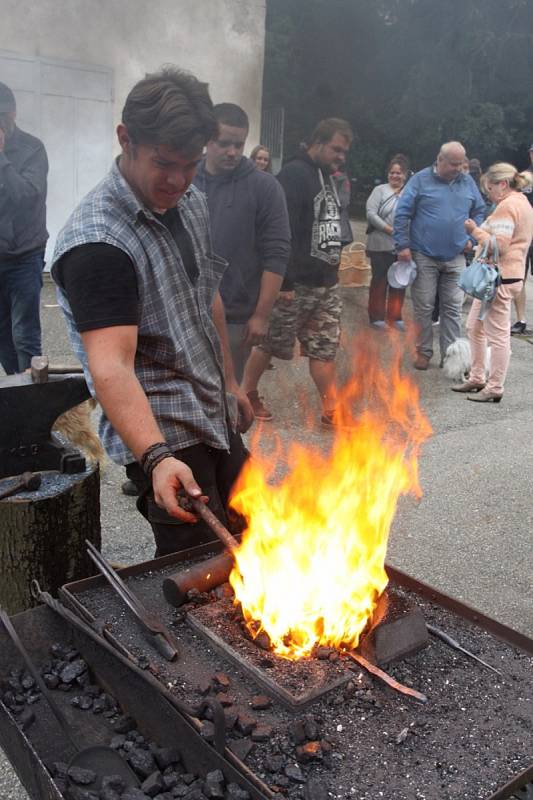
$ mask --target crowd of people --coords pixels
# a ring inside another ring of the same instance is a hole
[[[205,499],[226,525],[228,493],[248,454],[241,437],[255,419],[272,420],[273,414],[259,394],[259,381],[273,358],[292,360],[297,342],[321,401],[320,424],[329,430],[338,426],[335,361],[340,339],[342,302],[337,280],[342,248],[352,240],[349,212],[349,183],[343,170],[353,137],[349,123],[339,117],[322,120],[274,178],[269,150],[260,144],[244,157],[249,125],[246,111],[231,102],[213,105],[206,86],[188,73],[168,67],[139,81],[128,94],[117,131],[120,153],[107,176],[79,203],[57,238],[51,268],[73,349],[102,410],[99,433],[109,457],[126,468],[131,492],[139,495],[138,508],[152,526],[159,556],[212,539],[212,533],[179,503],[178,492]],[[472,350],[472,372],[458,389],[477,401],[500,401],[509,358],[510,306],[523,290],[527,251],[533,237],[532,174],[498,163],[481,176],[479,162],[468,160],[460,142],[443,143],[434,164],[412,175],[407,157],[399,153],[389,160],[387,182],[375,187],[367,201],[367,247],[372,269],[368,314],[372,329],[405,331],[402,309],[409,284],[417,333],[416,369],[427,370],[433,355],[434,317],[438,312],[441,365],[448,347],[461,336],[463,293],[458,285],[459,274],[477,243],[497,241],[501,278],[496,297],[483,321],[474,301],[467,324]],[[0,361],[7,374],[22,371],[41,350],[38,308],[46,233],[44,214],[47,166],[43,143],[16,127],[16,100],[8,87],[0,83]],[[487,342],[493,350],[488,380],[483,372]]]
[[[525,283],[531,264],[533,229],[533,144],[529,151],[531,168],[521,173],[511,164],[497,162],[482,175],[478,159],[468,159],[461,142],[449,142],[442,145],[434,164],[407,178],[408,165],[405,156],[396,155],[388,165],[388,183],[376,186],[367,201],[368,236],[367,247],[372,269],[368,308],[370,325],[379,329],[391,325],[402,328],[401,314],[404,292],[394,279],[403,262],[412,265],[409,277],[417,333],[415,369],[427,370],[433,355],[434,325],[438,320],[440,360],[442,368],[449,347],[461,337],[462,309],[465,297],[459,283],[460,274],[472,260],[475,246],[487,245],[487,259],[498,267],[499,279],[495,296],[485,313],[479,300],[474,300],[468,317],[467,328],[471,349],[472,368],[468,380],[451,389],[468,395],[468,399],[477,402],[501,402],[510,356],[510,335],[525,332]],[[517,307],[517,321],[511,326],[511,306],[513,299]],[[491,354],[488,375],[485,376],[488,346]]]

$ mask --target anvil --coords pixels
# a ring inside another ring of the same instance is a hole
[[[55,470],[69,474],[85,471],[85,458],[74,448],[61,442],[52,432],[52,426],[60,415],[89,398],[90,394],[84,376],[77,374],[49,374],[47,359],[40,358],[36,368],[29,372],[0,378],[0,478],[16,475],[29,471]]]

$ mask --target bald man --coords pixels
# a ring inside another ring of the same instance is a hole
[[[434,164],[418,172],[410,179],[401,196],[396,209],[393,234],[398,260],[416,261],[417,275],[411,289],[415,319],[418,327],[416,359],[414,365],[416,369],[427,370],[433,354],[433,337],[432,316],[436,297],[438,292],[440,324],[439,338],[441,367],[449,345],[461,336],[461,311],[464,293],[458,286],[458,278],[465,265],[465,255],[474,245],[464,229],[465,220],[472,217],[479,226],[484,219],[485,203],[472,177],[461,170],[467,154],[460,142],[449,142],[442,145]]]

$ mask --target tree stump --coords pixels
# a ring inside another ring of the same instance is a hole
[[[43,471],[41,487],[38,491],[17,494],[0,502],[0,603],[11,615],[37,604],[31,595],[31,580],[37,579],[42,588],[54,595],[63,584],[95,574],[96,569],[87,555],[85,540],[90,540],[99,550],[101,546],[100,508],[100,479],[98,465],[91,465],[82,473],[68,475]],[[0,490],[9,488],[15,479],[0,480]]]

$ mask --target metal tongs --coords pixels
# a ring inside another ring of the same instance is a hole
[[[178,656],[179,652],[176,640],[156,615],[148,611],[135,594],[133,594],[109,563],[90,541],[86,540],[88,555],[111,586],[131,611],[144,631],[148,641],[167,661],[174,661]]]

